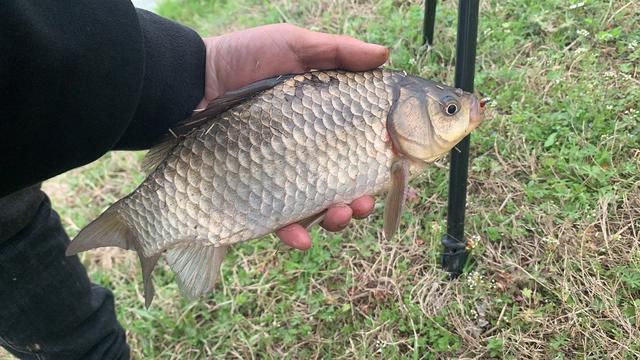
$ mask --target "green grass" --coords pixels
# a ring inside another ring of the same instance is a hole
[[[448,170],[445,158],[412,185],[419,190],[418,200],[410,203],[397,240],[385,242],[381,234],[381,210],[337,235],[313,230],[314,247],[306,253],[287,249],[272,237],[235,246],[223,265],[223,279],[214,295],[191,303],[180,297],[173,275],[164,264],[154,272],[157,294],[151,309],[143,308],[140,270],[135,255],[112,249],[96,250],[82,256],[94,281],[115,291],[118,315],[126,329],[136,358],[162,359],[233,358],[506,358],[639,358],[640,350],[640,75],[640,4],[628,1],[507,0],[482,2],[476,70],[476,91],[494,98],[487,122],[473,135],[466,231],[475,244],[472,264],[461,278],[450,282],[438,266],[439,240],[445,227]],[[434,48],[421,47],[422,3],[415,1],[267,1],[164,0],[157,12],[197,29],[203,37],[267,23],[284,21],[319,31],[344,33],[393,48],[389,66],[453,84],[457,2],[439,2]],[[71,235],[143,180],[139,165],[142,154],[117,153],[45,183]]]

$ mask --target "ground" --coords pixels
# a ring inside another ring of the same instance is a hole
[[[313,230],[314,247],[307,252],[292,251],[271,237],[235,246],[223,264],[223,279],[214,295],[190,303],[180,296],[173,275],[163,263],[154,273],[157,295],[150,310],[143,307],[141,275],[135,254],[113,249],[94,250],[81,256],[95,282],[114,290],[119,318],[126,329],[135,358],[156,359],[247,358],[508,358],[640,358],[640,68],[640,4],[630,1],[495,0],[482,2],[476,72],[476,91],[493,98],[487,121],[472,137],[466,234],[475,244],[471,261],[464,275],[451,282],[439,266],[440,238],[445,230],[448,160],[441,160],[411,185],[418,190],[401,222],[400,236],[390,243],[382,238],[380,209],[369,219],[357,222],[339,235]],[[206,36],[266,23],[287,22],[322,31],[348,34],[392,48],[392,56],[388,66],[453,84],[457,1],[439,1],[434,48],[421,47],[422,4],[418,1],[279,1],[163,0],[156,12],[191,26]],[[144,179],[139,166],[143,153],[110,153],[94,163],[48,181],[45,185],[71,236]]]

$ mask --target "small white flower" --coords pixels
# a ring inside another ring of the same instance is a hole
[[[578,29],[576,32],[578,35],[586,37],[589,36],[590,33],[585,29]]]
[[[580,3],[572,4],[569,6],[569,9],[573,9],[571,10],[582,7],[586,4],[583,2],[578,2]]]

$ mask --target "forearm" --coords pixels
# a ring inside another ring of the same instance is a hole
[[[145,65],[142,91],[135,114],[126,131],[116,144],[114,149],[143,149],[148,147],[173,124],[190,116],[204,95],[205,73],[205,50],[203,41],[194,31],[144,10],[137,10],[143,36]]]
[[[144,11],[136,11],[128,1],[86,2],[71,2],[9,1],[0,5],[0,81],[2,93],[0,97],[0,135],[0,197],[68,170],[91,162],[111,149],[138,149],[146,147],[170,125],[186,117],[202,98],[204,86],[204,47],[199,36],[188,29]]]

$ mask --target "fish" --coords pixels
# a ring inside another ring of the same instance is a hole
[[[150,274],[163,254],[174,274],[181,293],[190,300],[213,292],[226,251],[233,244],[263,237],[282,227],[297,222],[307,227],[320,223],[328,206],[346,203],[364,195],[386,194],[384,205],[384,232],[386,239],[392,239],[399,226],[409,181],[419,175],[427,166],[447,153],[482,122],[484,105],[474,94],[386,67],[368,71],[317,70],[274,77],[256,82],[211,101],[205,108],[177,124],[146,154],[143,164],[148,174],[143,182],[131,193],[113,204],[79,233],[68,246],[66,254],[70,256],[95,248],[113,246],[135,251],[140,258],[146,307],[150,306],[155,293]]]

